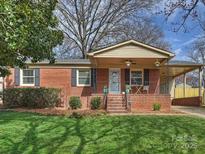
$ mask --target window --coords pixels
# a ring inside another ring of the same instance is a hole
[[[143,85],[143,71],[141,70],[131,70],[130,76],[131,84],[131,85],[138,86]]]
[[[21,85],[28,86],[34,86],[35,78],[35,74],[34,69],[25,69],[21,70]]]
[[[77,72],[77,85],[80,86],[90,86],[91,84],[91,73],[90,69],[78,69]]]

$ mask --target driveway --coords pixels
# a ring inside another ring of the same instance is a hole
[[[188,114],[191,115],[199,116],[200,117],[205,118],[205,107],[197,107],[183,106],[172,106],[172,108],[173,110],[183,112]]]

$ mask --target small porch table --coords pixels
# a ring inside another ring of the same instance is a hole
[[[138,85],[140,86],[136,86],[136,90],[135,94],[141,94],[142,93],[141,90],[143,89],[143,85]]]

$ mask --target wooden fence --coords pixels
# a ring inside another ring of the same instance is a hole
[[[190,97],[194,97],[199,96],[199,88],[186,88],[185,90],[185,94],[184,91],[183,87],[178,87],[176,88],[175,89],[175,98],[181,98]],[[205,103],[205,89],[202,89],[203,103],[204,105]]]

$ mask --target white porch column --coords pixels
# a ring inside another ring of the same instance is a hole
[[[184,73],[183,78],[183,95],[185,99],[186,96],[186,73]]]
[[[202,68],[200,66],[199,71],[199,96],[202,96]]]
[[[174,78],[170,77],[169,84],[169,92],[171,96],[171,99],[175,98],[175,78],[173,77]]]

